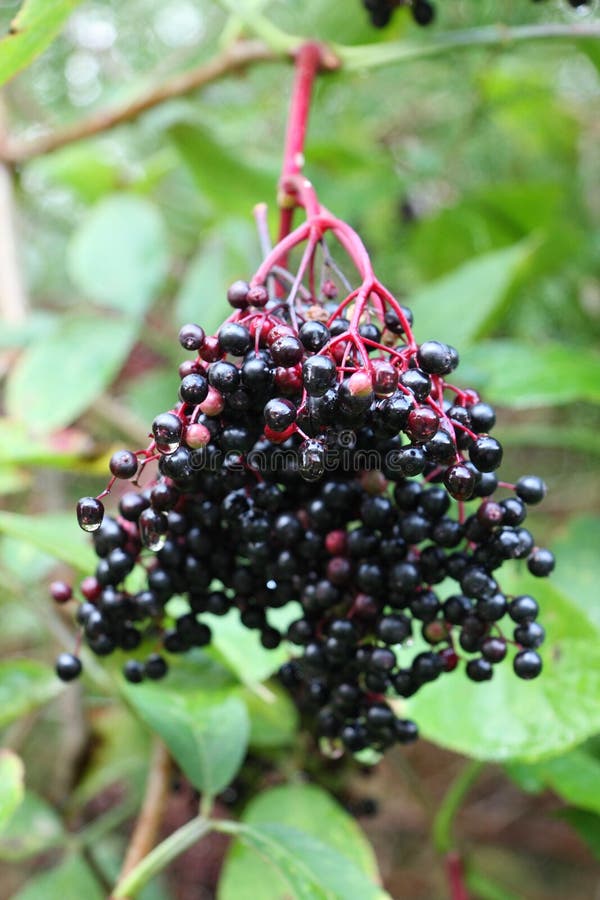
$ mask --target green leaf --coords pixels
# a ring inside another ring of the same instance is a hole
[[[16,16],[11,23],[9,31],[0,41],[0,85],[3,84],[24,68],[46,49],[59,32],[68,17],[81,0],[25,0]]]
[[[478,684],[469,681],[461,668],[451,675],[429,685],[403,705],[410,716],[415,718],[423,735],[436,743],[474,758],[501,761],[516,759],[531,762],[562,754],[600,730],[600,704],[596,701],[600,690],[600,641],[592,623],[583,612],[551,584],[531,576],[508,570],[502,579],[503,589],[509,594],[530,593],[538,598],[547,635],[542,652],[544,668],[540,676],[531,682],[516,678],[509,660],[497,667],[490,682]]]
[[[62,685],[55,676],[50,667],[36,661],[23,659],[14,659],[0,662],[0,727],[2,727],[46,702],[61,691]]]
[[[0,532],[32,545],[53,557],[80,571],[89,573],[95,567],[96,557],[89,543],[89,539],[77,526],[75,516],[63,513],[52,514],[26,515],[0,511]]]
[[[473,683],[460,671],[427,687],[405,705],[408,714],[416,720],[424,737],[440,745],[475,758],[498,761],[517,759],[532,761],[564,752],[600,730],[600,706],[597,701],[600,690],[600,646],[591,645],[589,639],[565,639],[548,648],[544,654],[544,672],[535,681],[523,682],[515,676],[509,664],[499,666],[491,682],[479,685]]]
[[[96,302],[133,315],[142,315],[158,295],[164,284],[169,265],[166,230],[159,212],[151,202],[132,195],[116,195],[106,198],[94,207],[75,233],[68,250],[68,265],[71,278],[81,292]]]
[[[163,739],[188,778],[197,789],[212,797],[229,784],[239,769],[245,755],[250,729],[248,714],[243,700],[235,694],[235,685],[226,671],[212,662],[204,654],[198,654],[173,667],[168,680],[160,684],[123,685],[123,690],[130,704],[148,727]]]
[[[267,689],[268,695],[260,696],[254,691],[248,688],[243,689],[240,695],[243,699],[250,717],[250,746],[257,748],[267,748],[291,746],[294,742],[298,726],[298,714],[297,709],[287,693],[279,685],[270,684]]]
[[[598,593],[598,585],[600,581],[600,558],[597,551],[600,546],[600,517],[587,516],[571,520],[565,533],[553,542],[553,548],[560,562],[552,578],[553,584],[563,592],[595,625],[600,631],[600,597]]]
[[[87,898],[85,900],[103,900],[105,895],[87,864],[79,855],[69,855],[57,866],[31,879],[17,894],[13,896],[12,900],[64,900],[69,897]]]
[[[33,433],[44,433],[61,428],[74,422],[112,382],[122,366],[136,338],[139,326],[135,320],[118,317],[83,316],[65,317],[55,332],[26,350],[15,365],[9,378],[7,388],[7,404],[9,415],[27,421]]]
[[[261,645],[259,634],[246,628],[241,624],[238,611],[234,610],[222,617],[210,616],[206,619],[213,632],[212,647],[217,650],[221,661],[246,685],[252,686],[270,677],[289,658],[289,653],[283,645],[275,650],[267,650]],[[276,611],[269,611],[268,621],[275,627],[285,628],[287,624],[299,615],[299,607],[295,604],[290,604],[290,610],[286,607]]]
[[[226,290],[235,279],[248,279],[259,263],[257,238],[254,229],[248,220],[227,219],[219,222],[219,227],[205,236],[197,253],[187,269],[176,300],[176,315],[179,322],[201,321],[208,333],[215,332],[227,313]]]
[[[283,897],[293,900],[357,900],[382,900],[390,896],[371,880],[348,853],[341,853],[328,844],[296,828],[279,823],[241,824],[227,823],[227,830],[236,834],[237,839],[230,849],[225,870],[219,885],[218,900],[278,900]],[[265,863],[270,866],[265,871]]]
[[[600,861],[600,816],[594,814],[580,809],[569,809],[561,813],[561,818],[566,819],[569,823],[577,832],[581,838],[587,845],[595,857]]]
[[[460,268],[431,284],[427,285],[411,297],[409,302],[415,318],[415,331],[418,339],[429,339],[439,334],[449,343],[461,349],[487,333],[504,310],[510,287],[519,269],[532,250],[529,243],[522,242],[513,246],[486,254],[464,264]]]
[[[600,370],[600,355],[587,348],[545,343],[536,345],[523,342],[507,340],[494,340],[471,346],[463,356],[463,363],[460,370],[460,381],[481,390],[487,401],[517,408],[564,404],[579,400],[600,403],[600,379],[591,377],[592,373]]]
[[[43,179],[46,188],[59,185],[71,190],[80,199],[86,203],[92,203],[115,190],[119,181],[119,170],[117,165],[107,159],[106,149],[97,143],[84,142],[67,146],[52,154],[32,161],[29,165],[28,173],[31,177]]]
[[[531,765],[507,766],[508,774],[527,790],[536,793],[546,787],[550,788],[566,802],[585,810],[600,814],[600,761],[584,749],[578,748],[563,756],[556,757]]]
[[[25,772],[23,762],[15,753],[8,749],[0,749],[0,833],[2,831],[22,802],[24,797],[24,776]]]
[[[277,174],[256,168],[247,163],[238,148],[228,148],[218,141],[208,128],[200,124],[180,122],[171,127],[168,132],[183,161],[188,168],[198,188],[218,211],[220,218],[229,214],[248,216],[259,201],[273,201]]]
[[[34,793],[27,791],[22,802],[18,807],[0,835],[0,859],[13,862],[24,860],[37,855],[52,847],[62,844],[65,836],[61,821],[52,807]]]

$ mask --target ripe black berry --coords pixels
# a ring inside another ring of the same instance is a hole
[[[84,497],[79,500],[77,504],[77,518],[79,526],[84,530],[90,532],[98,531],[102,523],[104,514],[104,507],[101,501],[92,497]]]
[[[542,658],[533,650],[523,650],[516,654],[513,663],[514,670],[517,676],[526,680],[532,679],[538,676],[542,669]]]
[[[79,676],[82,670],[82,665],[79,658],[69,653],[61,653],[58,657],[55,664],[55,670],[57,675],[60,680],[67,682],[74,680]]]

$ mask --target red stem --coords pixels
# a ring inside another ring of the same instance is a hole
[[[295,190],[290,188],[288,180],[302,173],[304,162],[304,147],[313,86],[315,78],[322,64],[322,50],[319,44],[314,42],[308,42],[299,48],[296,57],[295,77],[288,121],[280,186],[281,196],[281,212],[279,238],[281,240],[288,235],[292,225],[294,210],[298,204]]]
[[[449,852],[445,858],[445,865],[451,900],[469,900],[469,897],[464,879],[464,869],[462,860],[459,854],[455,852]]]

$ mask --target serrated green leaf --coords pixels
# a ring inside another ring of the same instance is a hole
[[[105,895],[87,864],[81,857],[74,855],[69,855],[57,866],[33,878],[17,894],[13,896],[12,900],[63,900],[70,897],[86,898],[86,900],[103,900]]]
[[[363,900],[389,900],[389,895],[373,882],[361,869],[355,858],[340,852],[327,843],[306,832],[282,823],[241,823],[227,829],[234,833],[237,839],[230,850],[225,870],[219,885],[218,900],[280,900],[283,896],[292,900],[354,900],[359,897]],[[265,863],[270,866],[265,872]]]
[[[408,300],[415,317],[415,334],[420,341],[443,335],[443,340],[461,349],[477,339],[489,333],[490,325],[498,319],[504,308],[510,287],[518,271],[532,250],[529,243],[522,242],[513,246],[489,253],[469,261],[453,272],[421,289]]]
[[[15,862],[35,856],[51,847],[60,846],[64,837],[64,830],[59,817],[48,803],[32,792],[26,790],[24,798],[0,835],[0,859]]]
[[[44,514],[33,516],[0,511],[0,532],[30,544],[59,560],[87,574],[94,569],[96,557],[88,543],[88,539],[77,526],[75,516],[66,513]]]
[[[19,756],[9,749],[0,749],[0,833],[5,827],[24,799],[24,776],[25,772],[23,763]]]
[[[593,373],[600,371],[600,356],[590,349],[547,343],[537,345],[508,340],[494,340],[471,346],[463,356],[463,363],[459,371],[461,383],[469,383],[482,392],[487,401],[515,408],[560,405],[579,400],[600,403],[600,380]]]
[[[229,784],[237,772],[245,755],[250,729],[248,714],[244,702],[235,692],[235,685],[226,671],[203,655],[198,654],[173,667],[168,680],[160,684],[144,683],[136,686],[124,684],[123,690],[130,704],[147,726],[164,740],[176,760],[194,786],[203,793],[213,796]]]
[[[46,702],[58,693],[63,688],[50,667],[32,660],[22,659],[0,661],[0,727],[2,727]]]
[[[25,0],[12,22],[8,33],[0,41],[0,85],[3,84],[24,68],[46,49],[58,33],[73,10],[82,0]]]
[[[122,194],[105,198],[93,208],[74,234],[68,250],[68,265],[71,278],[82,293],[96,302],[139,317],[157,297],[168,273],[169,261],[166,229],[158,209],[149,201],[139,197]]]
[[[124,363],[138,333],[139,323],[132,319],[86,315],[74,317],[65,317],[56,331],[45,339],[25,350],[11,372],[7,386],[7,404],[9,415],[27,422],[33,434],[47,433],[73,423],[111,383]]]

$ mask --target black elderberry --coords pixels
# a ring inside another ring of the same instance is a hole
[[[232,363],[224,361],[213,362],[208,370],[208,380],[211,386],[218,390],[223,394],[228,394],[232,393],[238,388],[240,380],[240,370]]]
[[[412,632],[410,621],[405,615],[387,615],[380,620],[377,626],[377,637],[385,643],[389,645],[399,644],[409,638]]]
[[[467,500],[471,498],[475,490],[476,482],[476,477],[473,471],[466,465],[462,463],[456,463],[447,469],[444,475],[444,482],[451,496],[455,499],[461,501]]]
[[[245,309],[249,304],[248,293],[249,295],[250,286],[247,281],[238,280],[230,286],[227,292],[227,299],[231,306],[237,309]]]
[[[435,17],[435,9],[431,3],[426,0],[413,0],[411,10],[415,23],[422,26],[426,26],[432,23]]]
[[[498,468],[502,460],[503,451],[499,442],[488,435],[482,435],[469,446],[469,456],[471,461],[477,468],[481,472],[487,472],[492,471]]]
[[[315,353],[322,349],[329,340],[330,336],[329,329],[322,322],[309,320],[302,325],[298,333],[299,338],[306,350]]]
[[[417,355],[417,359],[419,367],[428,374],[443,375],[450,373],[458,364],[458,354],[454,348],[441,342],[432,340],[424,342],[419,348]]]
[[[232,322],[228,322],[221,327],[218,333],[218,340],[223,353],[238,357],[243,356],[250,348],[252,344],[252,338],[247,328],[243,324]]]
[[[180,445],[183,429],[182,420],[172,412],[167,412],[156,416],[152,424],[152,432],[159,452],[166,453],[170,453],[176,450]]]
[[[537,601],[532,597],[528,595],[521,595],[514,598],[509,605],[508,610],[510,616],[515,622],[520,624],[532,621],[538,616],[539,608]]]
[[[149,506],[150,502],[148,498],[142,494],[131,491],[123,495],[119,502],[119,512],[123,519],[133,522],[137,522],[142,511]]]
[[[484,659],[493,664],[499,663],[506,657],[507,651],[506,641],[502,638],[490,636],[483,641],[481,645],[481,652]]]
[[[517,482],[515,486],[515,492],[519,498],[529,505],[539,504],[544,499],[547,489],[545,484],[542,479],[535,476],[523,476]]]
[[[82,665],[79,658],[69,653],[61,653],[58,657],[55,664],[55,670],[57,675],[60,680],[67,682],[74,680],[79,676],[82,670]]]
[[[548,576],[553,570],[555,566],[555,558],[551,551],[544,548],[535,548],[527,560],[527,566],[531,574],[540,577]]]
[[[204,330],[201,326],[194,324],[187,324],[180,329],[178,338],[179,342],[183,349],[190,351],[196,351],[200,349],[205,339],[205,334]]]
[[[430,377],[420,369],[409,369],[401,375],[400,382],[403,386],[411,391],[417,401],[424,402],[431,392],[432,383]],[[436,432],[432,432],[431,436]]]
[[[521,645],[522,647],[534,649],[540,647],[544,640],[545,636],[545,630],[539,623],[531,621],[517,626],[514,630],[514,638],[517,644]]]
[[[138,462],[136,455],[132,452],[128,450],[119,450],[112,454],[109,463],[109,467],[112,474],[117,478],[128,480],[137,474]]]
[[[207,380],[203,375],[194,373],[185,376],[180,383],[179,394],[180,399],[184,402],[195,405],[201,404],[207,398],[209,386]]]
[[[84,497],[79,500],[77,504],[77,518],[79,526],[84,530],[90,532],[94,532],[98,530],[102,524],[104,513],[104,507],[101,501],[92,497]]]
[[[516,654],[513,663],[513,667],[516,675],[521,678],[527,680],[533,679],[539,675],[542,669],[542,658],[533,650],[523,650]]]
[[[304,349],[300,340],[292,335],[284,335],[273,342],[270,348],[271,354],[275,365],[285,367],[290,367],[295,365],[302,360],[304,353]]]
[[[296,407],[291,401],[279,398],[275,398],[268,401],[264,408],[264,418],[266,423],[273,431],[280,432],[284,431],[296,421]]]
[[[493,669],[492,665],[488,659],[482,658],[470,659],[466,666],[466,674],[469,679],[476,682],[483,682],[491,679],[493,675]]]
[[[308,394],[313,397],[322,397],[336,381],[337,371],[334,361],[328,357],[322,356],[311,356],[304,362],[302,372],[303,376],[304,386]]]

